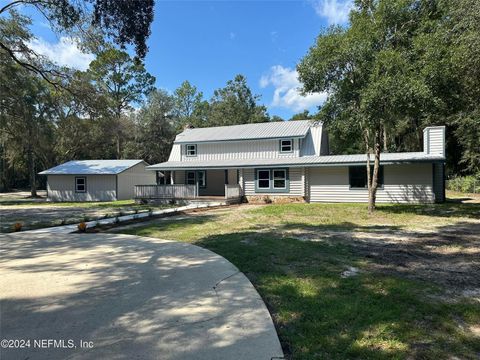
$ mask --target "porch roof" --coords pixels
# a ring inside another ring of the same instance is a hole
[[[366,163],[367,158],[365,154],[356,154],[352,155],[305,156],[301,157],[264,159],[234,159],[228,160],[190,161],[170,161],[145,167],[149,170],[204,169],[247,168],[258,167],[281,167],[285,166],[292,167],[342,166]],[[389,164],[416,162],[445,162],[445,156],[429,154],[422,152],[403,152],[401,153],[382,153],[380,157],[380,163],[384,165]]]

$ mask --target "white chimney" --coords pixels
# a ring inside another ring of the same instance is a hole
[[[445,126],[432,126],[424,129],[423,134],[424,146],[424,153],[434,155],[438,155],[445,156]]]

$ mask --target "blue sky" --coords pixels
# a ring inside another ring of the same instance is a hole
[[[267,106],[269,113],[288,119],[291,115],[306,109],[314,109],[324,101],[326,94],[313,94],[303,98],[297,91],[299,85],[294,67],[313,43],[320,30],[331,24],[346,24],[350,0],[277,1],[157,1],[152,33],[148,41],[150,51],[145,59],[147,70],[157,78],[157,87],[172,91],[180,85],[182,81],[188,80],[204,93],[205,98],[210,98],[214,89],[222,87],[237,74],[244,74],[254,93],[262,95],[261,102]],[[92,58],[91,54],[81,54],[68,38],[59,38],[51,33],[42,18],[34,16],[33,31],[37,38],[34,43],[35,49],[62,64],[84,69]]]

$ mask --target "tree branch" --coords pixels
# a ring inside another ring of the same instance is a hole
[[[16,55],[14,51],[9,48],[1,42],[0,43],[0,48],[4,49],[17,64],[25,68],[26,69],[36,73],[42,77],[43,79],[56,88],[61,87],[61,84],[50,79],[49,78],[46,74],[47,73],[53,74],[54,72],[50,70],[42,70],[34,65],[30,63],[20,60]]]

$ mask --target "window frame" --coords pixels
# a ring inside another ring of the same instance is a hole
[[[280,153],[293,153],[294,149],[294,139],[292,138],[288,139],[280,139],[279,142],[279,149]],[[281,144],[285,141],[289,141],[290,143],[290,145],[285,145]],[[290,148],[290,150],[283,150],[284,145],[285,146],[289,146]]]
[[[206,171],[204,170],[200,170],[196,171],[196,182],[198,182],[199,184],[199,188],[206,188],[207,186]],[[203,173],[203,184],[200,183],[199,179],[200,179],[199,174],[202,173]]]
[[[368,190],[367,172],[366,165],[351,165],[353,166],[349,166],[349,189],[356,190]],[[363,187],[353,186],[352,185],[352,170],[353,168],[360,169],[362,169],[363,173],[363,180],[365,185]],[[382,189],[384,188],[384,166],[380,164],[379,168],[378,179],[378,184],[377,188]],[[372,164],[371,166],[371,173],[373,176],[373,170],[374,166]]]
[[[85,176],[76,176],[74,181],[75,193],[86,193],[87,191],[87,177]],[[77,181],[81,179],[83,179],[84,183],[82,184],[78,184]],[[78,185],[82,185],[84,188],[83,190],[79,190],[78,187]]]
[[[196,157],[197,155],[197,144],[186,144],[185,147],[185,155],[188,157]],[[193,147],[194,152],[193,154],[189,154],[189,147]]]
[[[188,185],[197,185],[197,181],[199,185],[199,188],[205,188],[207,187],[207,183],[206,170],[186,170],[185,173],[185,184]],[[192,173],[194,174],[193,179],[193,184],[189,183],[189,174],[193,174]],[[203,172],[203,184],[200,184],[199,179],[200,179],[199,174]]]
[[[290,189],[289,168],[258,168],[254,170],[255,193],[289,193]],[[274,180],[274,175],[275,171],[283,171],[285,177],[281,179],[285,181],[285,187],[275,187]],[[267,180],[266,178],[262,179],[260,177],[260,172],[268,172],[268,177],[269,187],[260,187],[260,180]]]
[[[271,174],[272,172],[271,179],[272,177],[271,184],[272,189],[279,190],[283,190],[287,189],[287,173],[286,169],[272,169]],[[279,179],[284,181],[284,186],[282,187],[276,187],[275,184],[276,176],[275,178],[275,174],[276,170],[278,172],[283,172],[284,176],[282,176],[284,177]]]
[[[271,181],[272,181],[271,177],[271,173],[270,169],[256,169],[256,188],[260,189],[261,190],[269,190],[271,187]],[[261,180],[260,176],[260,172],[264,172],[268,173],[268,179],[262,178]],[[268,187],[260,186],[260,181],[268,181]]]

